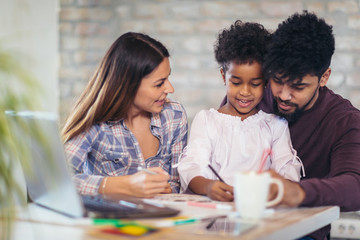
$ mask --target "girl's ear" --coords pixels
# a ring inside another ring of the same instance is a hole
[[[223,68],[220,68],[220,72],[224,83],[225,86],[226,84],[225,73]]]

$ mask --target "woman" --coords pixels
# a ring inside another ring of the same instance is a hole
[[[176,169],[171,166],[177,162],[179,156],[187,141],[187,120],[185,111],[181,104],[167,99],[167,94],[175,92],[168,78],[170,74],[169,54],[166,48],[159,42],[145,34],[129,32],[122,35],[115,41],[105,55],[91,80],[78,100],[67,121],[62,133],[69,162],[74,171],[74,178],[78,189],[81,194],[98,194],[121,193],[139,197],[151,197],[159,193],[179,192],[179,177]],[[144,171],[138,171],[138,167],[146,168],[157,174],[150,174]]]

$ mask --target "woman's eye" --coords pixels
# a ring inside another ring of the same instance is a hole
[[[159,88],[165,83],[163,82],[160,83],[156,85],[154,86],[158,88]]]

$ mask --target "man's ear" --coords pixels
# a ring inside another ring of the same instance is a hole
[[[331,68],[328,68],[323,74],[321,77],[320,82],[320,87],[322,87],[326,85],[328,81],[331,74]]]
[[[220,72],[224,83],[224,85],[226,85],[226,81],[224,69],[222,68],[220,68]]]

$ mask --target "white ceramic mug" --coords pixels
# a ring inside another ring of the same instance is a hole
[[[237,172],[235,176],[234,188],[236,209],[238,213],[243,219],[254,220],[259,220],[263,216],[266,207],[270,207],[275,205],[279,203],[282,199],[284,194],[284,187],[282,182],[278,179],[272,178],[268,172],[263,173],[247,172],[248,173],[241,172]],[[275,199],[267,201],[269,190],[271,184],[276,184],[278,187],[278,193]]]

